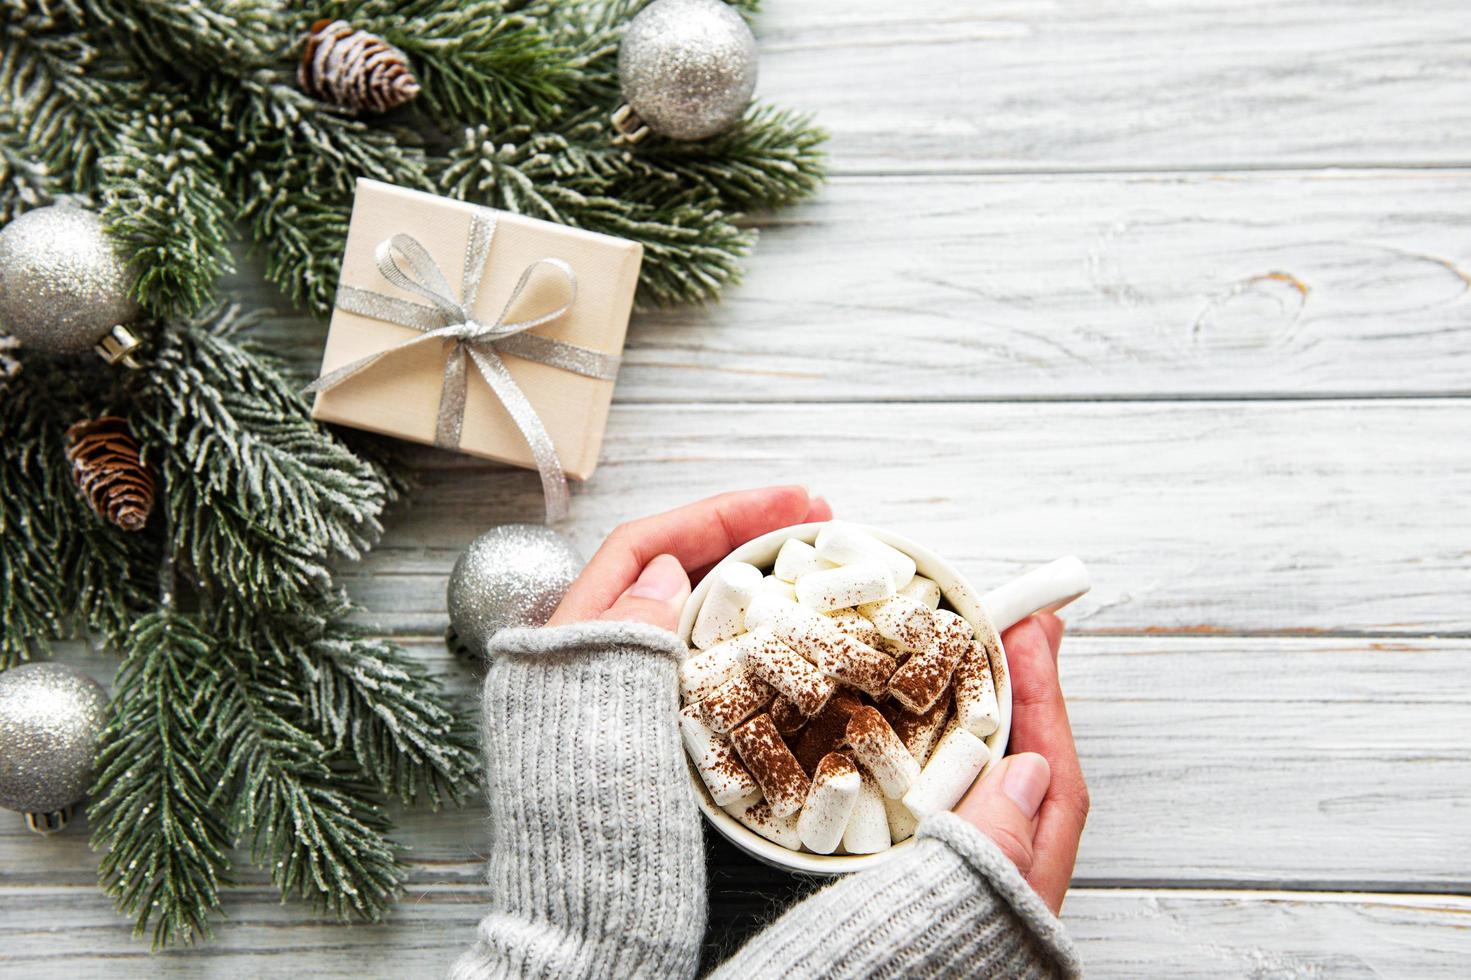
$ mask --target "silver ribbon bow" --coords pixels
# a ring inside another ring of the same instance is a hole
[[[375,250],[376,267],[388,283],[430,300],[429,306],[346,285],[340,285],[335,302],[343,310],[419,330],[421,334],[325,374],[303,389],[308,393],[329,390],[388,357],[428,341],[439,340],[448,345],[434,444],[451,450],[459,446],[466,402],[466,360],[472,362],[498,399],[504,405],[530,447],[542,481],[548,522],[566,517],[569,497],[565,473],[550,437],[536,411],[508,371],[500,355],[507,354],[600,380],[614,380],[620,357],[561,341],[524,332],[563,317],[575,300],[578,282],[569,264],[559,258],[542,258],[526,266],[499,316],[492,323],[477,322],[472,315],[496,226],[495,212],[478,207],[472,212],[460,296],[457,300],[439,266],[421,244],[410,235],[399,233],[379,243]],[[537,270],[545,266],[563,275],[569,292],[566,302],[552,310],[527,319],[507,322],[507,317]]]

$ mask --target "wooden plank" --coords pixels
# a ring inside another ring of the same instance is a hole
[[[1082,885],[1209,884],[1371,889],[1471,890],[1471,827],[1462,817],[1464,787],[1471,784],[1471,730],[1464,724],[1471,698],[1463,682],[1471,649],[1468,640],[1395,639],[1104,637],[1082,635],[1068,639],[1063,656],[1064,683],[1095,804],[1077,867]],[[401,839],[412,847],[413,881],[425,885],[478,881],[486,842],[483,808],[477,805],[437,814],[422,810],[400,815]],[[82,884],[95,880],[96,856],[86,846],[85,827],[45,840],[26,833],[18,819],[0,821],[0,861],[7,884]],[[723,846],[716,855],[728,896],[778,891],[792,880]],[[478,683],[474,670],[454,660],[435,641],[423,640],[411,649],[446,680],[467,711]],[[108,663],[68,652],[67,659],[106,679]],[[240,881],[261,882],[242,856]]]
[[[1462,976],[1465,960],[1471,956],[1471,901],[1463,897],[1354,894],[1330,895],[1260,892],[1156,891],[1074,889],[1063,916],[1092,977],[1140,977],[1306,976],[1451,978]],[[483,900],[479,888],[425,888],[402,902],[389,922],[375,926],[344,926],[309,918],[260,891],[233,891],[228,897],[230,919],[221,925],[216,941],[200,948],[149,956],[145,942],[132,938],[96,893],[74,888],[0,889],[0,963],[7,972],[38,980],[70,980],[76,976],[141,977],[311,977],[353,980],[366,976],[438,977],[471,940]],[[707,963],[717,962],[724,947],[707,947]],[[753,909],[740,934],[760,924]],[[711,937],[736,938],[716,923]]]
[[[1336,395],[1471,392],[1471,320],[1466,311],[1471,253],[1466,237],[1471,171],[1280,174],[1103,175],[1038,178],[922,177],[836,180],[812,204],[769,220],[744,284],[716,307],[640,313],[634,321],[616,393],[618,401],[867,401]],[[320,362],[323,328],[308,319],[283,317],[264,333],[270,344],[313,372]],[[281,305],[256,284],[254,302]]]
[[[1063,916],[1085,962],[1087,976],[1193,978],[1330,976],[1336,978],[1414,977],[1426,980],[1463,977],[1471,951],[1471,901],[1462,896],[1433,896],[1184,891],[1086,891],[1070,894]]]
[[[1457,0],[1350,2],[1346,0],[1172,0],[1143,8],[1130,0],[1026,0],[981,4],[959,0],[926,0],[898,5],[871,0],[807,0],[767,5],[757,24],[762,56],[759,96],[814,112],[833,135],[831,148],[837,168],[870,170],[1118,168],[1457,163],[1471,159],[1471,106],[1463,96],[1471,84],[1471,9]]]
[[[1092,568],[1095,590],[1070,613],[1076,626],[1090,631],[1463,633],[1471,630],[1465,555],[1471,536],[1471,458],[1463,451],[1471,404],[1461,400],[1039,404],[647,405],[614,407],[599,473],[575,490],[571,534],[586,554],[618,523],[737,486],[800,480],[830,497],[841,516],[888,527],[921,542],[938,543],[978,588],[989,587],[1059,554],[1078,553]],[[395,519],[384,546],[343,574],[372,621],[388,631],[429,635],[444,629],[444,580],[459,550],[477,533],[500,522],[541,519],[536,476],[426,449],[414,454],[424,479],[411,508]]]

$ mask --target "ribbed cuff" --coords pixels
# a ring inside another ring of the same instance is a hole
[[[551,627],[502,629],[486,644],[490,657],[513,656],[552,658],[559,657],[586,658],[619,653],[643,652],[671,657],[677,665],[686,654],[686,647],[675,633],[647,624],[627,621],[597,620]]]
[[[628,622],[594,622],[550,628],[505,630],[494,638],[484,690],[484,729],[491,836],[487,875],[492,907],[479,926],[479,942],[456,964],[455,977],[685,977],[694,975],[705,922],[703,839],[678,732],[676,671],[684,645],[670,632]]]
[[[1013,862],[1008,859],[988,836],[971,824],[952,812],[940,812],[926,817],[915,832],[917,837],[942,841],[972,869],[1030,930],[1037,941],[1056,962],[1059,969],[1066,977],[1081,976],[1082,968],[1074,947],[1062,924],[1032,887],[1026,882]]]

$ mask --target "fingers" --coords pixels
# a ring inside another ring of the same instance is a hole
[[[656,557],[646,566],[636,581],[623,592],[600,618],[606,620],[623,620],[641,622],[673,631],[677,628],[682,608],[690,593],[689,580],[679,560],[665,553]]]
[[[1065,703],[1059,683],[1056,659],[1063,630],[1062,622],[1050,614],[1038,614],[1016,625],[1003,636],[1013,690],[1013,714],[1010,744],[1015,752],[1034,752],[1047,758],[1051,772],[1051,783],[1039,809],[1034,844],[1035,855],[1028,880],[1055,913],[1059,911],[1071,877],[1089,804],[1087,791],[1078,759]]]
[[[957,806],[954,811],[989,836],[1025,877],[1034,868],[1034,838],[1037,827],[1037,814],[1050,784],[1050,767],[1045,757],[1033,752],[1007,757],[970,790]]]
[[[833,516],[833,509],[823,496],[818,496],[810,499],[807,515],[803,523],[822,522],[831,520]]]
[[[781,486],[723,494],[661,514],[623,524],[608,537],[573,585],[549,623],[554,624],[597,618],[612,604],[656,555],[670,554],[686,569],[697,569],[720,560],[739,544],[772,530],[806,521],[816,502],[819,512],[827,506],[819,498],[815,502],[801,486]]]

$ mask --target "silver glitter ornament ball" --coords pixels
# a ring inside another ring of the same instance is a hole
[[[654,0],[631,21],[622,40],[619,55],[619,75],[623,98],[639,121],[653,131],[677,140],[699,140],[727,130],[742,118],[757,81],[757,47],[752,31],[737,11],[721,0]],[[620,125],[631,142],[642,137],[636,127],[631,131]]]
[[[82,672],[65,665],[50,662],[24,664],[0,673],[0,807],[25,813],[32,829],[45,833],[64,826],[66,810],[85,796],[92,778],[98,740],[106,722],[108,696],[100,684]]]
[[[26,348],[47,353],[78,353],[90,349],[116,326],[137,320],[141,310],[130,294],[131,278],[125,261],[105,232],[100,216],[77,205],[62,203],[28,211],[0,228],[0,332],[10,333]]]
[[[458,559],[450,575],[447,596],[450,629],[446,636],[451,646],[463,654],[485,657],[485,644],[500,628],[543,625],[550,617],[583,566],[583,559],[564,536],[546,526],[534,524],[507,524],[495,528],[476,538]]]

